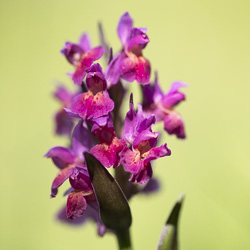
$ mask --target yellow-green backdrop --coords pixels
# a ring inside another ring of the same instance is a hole
[[[0,107],[1,112],[0,133],[0,162],[1,170],[0,193],[0,250],[19,249],[27,250],[116,249],[116,239],[111,235],[107,235],[103,238],[98,238],[93,224],[89,223],[82,227],[73,228],[60,223],[55,218],[56,211],[66,202],[61,191],[56,199],[49,199],[50,185],[57,171],[50,161],[41,157],[49,148],[56,145],[65,145],[66,141],[53,135],[53,115],[58,106],[51,96],[57,80],[64,82],[71,86],[71,80],[64,74],[72,69],[59,52],[66,40],[76,42],[82,31],[89,31],[94,45],[98,44],[97,22],[102,21],[109,43],[118,51],[120,44],[115,31],[119,18],[125,11],[129,11],[135,21],[135,27],[148,27],[148,34],[151,41],[143,53],[151,62],[153,70],[159,70],[159,80],[165,92],[173,80],[180,80],[190,85],[185,91],[188,100],[177,108],[184,118],[187,132],[187,140],[181,141],[171,136],[164,135],[162,140],[167,142],[172,151],[172,156],[159,160],[154,166],[154,174],[161,180],[162,190],[156,195],[135,197],[131,203],[133,218],[132,230],[134,249],[155,249],[163,224],[178,194],[182,192],[187,193],[181,217],[180,232],[180,245],[182,250],[229,250],[233,249],[248,250],[250,246],[250,157],[250,19],[250,0],[175,0],[133,1],[39,0],[0,0]]]

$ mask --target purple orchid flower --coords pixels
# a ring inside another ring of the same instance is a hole
[[[90,138],[91,134],[89,134],[88,130],[83,124],[80,120],[73,132],[72,149],[67,148],[63,147],[55,147],[50,149],[45,155],[47,158],[51,158],[56,166],[60,169],[59,173],[52,183],[51,192],[51,197],[55,197],[58,192],[58,188],[68,179],[73,189],[70,193],[68,197],[67,204],[67,218],[74,219],[81,216],[86,209],[89,201],[91,201],[91,206],[93,202],[94,193],[89,175],[87,169],[84,157],[82,152],[88,151],[94,144]]]
[[[94,195],[88,195],[90,196],[85,196],[85,200],[86,198],[87,200],[88,205],[82,216],[74,220],[69,220],[67,216],[67,206],[66,208],[64,207],[59,211],[56,218],[62,222],[76,226],[80,226],[84,224],[89,220],[94,221],[96,225],[97,229],[98,235],[102,237],[106,233],[107,229],[103,223],[100,216],[99,211],[98,205],[96,202]]]
[[[80,85],[87,72],[87,71],[93,63],[95,61],[101,58],[104,53],[105,53],[105,49],[101,46],[96,47],[91,49],[91,46],[90,41],[88,36],[85,32],[81,37],[79,41],[79,44],[69,43],[71,42],[66,42],[62,50],[61,49],[61,53],[65,55],[66,58],[69,62],[70,63],[76,67],[76,69],[72,76],[74,83]]]
[[[149,41],[145,28],[133,28],[133,21],[130,16],[128,12],[125,12],[121,18],[118,25],[117,32],[123,47],[122,52],[112,59],[112,60],[108,66],[106,74],[107,80],[111,85],[116,84],[119,80],[120,77],[130,82],[136,80],[139,84],[144,85],[148,84],[150,81],[150,72],[151,70],[149,61],[142,55],[142,51],[146,46]]]
[[[120,159],[119,154],[126,145],[126,141],[122,139],[118,139],[115,134],[114,128],[112,120],[110,113],[109,115],[104,117],[98,118],[92,121],[93,126],[91,132],[97,137],[100,142],[100,144],[95,145],[90,151],[104,166],[108,168],[112,166],[116,167],[120,165]]]
[[[130,144],[131,148],[125,147],[119,154],[121,163],[126,171],[133,173],[129,181],[136,182],[142,184],[146,183],[152,176],[152,170],[151,161],[164,156],[168,156],[172,153],[168,148],[166,143],[156,148],[157,139],[160,134],[156,132],[152,132],[151,126],[157,121],[153,115],[146,119],[143,115],[142,106],[138,103],[138,112],[135,111],[132,99],[131,97],[130,109],[127,113],[125,120],[123,134],[123,138]]]
[[[156,73],[155,81],[153,85],[148,85],[143,87],[144,105],[144,113],[146,116],[155,115],[157,121],[164,121],[164,129],[170,134],[175,134],[179,138],[183,139],[186,137],[185,134],[184,123],[182,117],[178,113],[173,110],[181,101],[185,100],[185,94],[179,91],[179,88],[186,87],[187,85],[183,83],[179,82],[174,82],[169,90],[165,95],[160,88]]]
[[[57,111],[54,117],[55,121],[55,133],[58,135],[70,135],[71,132],[73,128],[74,124],[73,118],[67,114],[67,112],[63,109],[64,107],[67,108],[71,105],[72,97],[73,99],[74,94],[70,93],[66,88],[62,86],[58,86],[58,87],[54,94],[54,97],[59,100],[62,105],[62,106],[58,112]]]
[[[70,115],[80,117],[84,120],[88,120],[92,118],[95,119],[102,116],[106,115],[114,109],[114,102],[111,100],[107,91],[107,85],[106,80],[102,72],[102,67],[98,64],[94,64],[89,68],[86,80],[88,90],[89,91],[78,95],[74,97],[71,105],[69,109],[65,109]]]

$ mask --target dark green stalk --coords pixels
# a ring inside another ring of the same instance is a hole
[[[132,250],[131,240],[130,235],[129,229],[126,229],[122,231],[116,231],[116,234],[119,247],[119,250]]]

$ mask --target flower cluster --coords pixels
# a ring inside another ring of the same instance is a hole
[[[71,187],[68,193],[66,212],[67,218],[72,219],[89,215],[91,210],[98,225],[100,235],[104,235],[105,229],[99,217],[99,208],[87,168],[83,153],[88,152],[94,156],[106,168],[122,168],[124,181],[134,183],[139,186],[148,183],[152,176],[152,161],[165,156],[169,156],[171,152],[166,143],[158,145],[160,133],[153,131],[153,126],[156,122],[163,121],[165,130],[169,134],[174,134],[179,138],[185,138],[184,124],[180,115],[174,110],[175,106],[185,99],[185,95],[178,90],[186,85],[180,82],[174,82],[168,92],[164,94],[160,88],[156,76],[154,83],[150,84],[150,77],[151,67],[149,62],[142,53],[149,41],[145,28],[134,28],[132,19],[128,13],[124,13],[120,19],[117,30],[122,46],[121,50],[113,57],[111,52],[109,62],[105,70],[96,61],[102,58],[105,52],[105,46],[91,47],[90,40],[85,32],[81,37],[78,44],[66,42],[61,52],[70,64],[74,65],[75,71],[69,74],[79,89],[73,94],[60,85],[54,95],[60,102],[62,106],[55,116],[56,130],[57,135],[67,135],[71,140],[70,147],[53,147],[44,156],[51,158],[53,162],[60,170],[52,184],[51,191],[51,197],[56,197],[59,187],[68,179]],[[137,81],[140,86],[144,97],[142,104],[138,103],[136,108],[133,101],[133,95],[130,96],[129,109],[125,117],[120,114],[117,104],[124,100],[117,100],[122,96],[114,91],[128,90],[129,82]],[[116,119],[120,119],[120,123],[115,123]],[[128,194],[129,190],[124,190],[124,194]],[[125,178],[128,174],[130,176],[129,180]],[[117,124],[123,124],[118,129]],[[120,88],[116,89],[119,84]]]

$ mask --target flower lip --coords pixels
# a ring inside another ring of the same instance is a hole
[[[105,116],[95,119],[89,122],[92,124],[91,134],[92,132],[98,139],[100,143],[94,146],[90,151],[104,166],[108,168],[112,166],[115,167],[119,166],[120,162],[119,153],[126,145],[126,141],[122,139],[118,139],[115,134],[112,118],[110,113],[109,115]]]
[[[67,201],[67,207],[66,212],[68,220],[69,219],[76,219],[77,217],[81,217],[86,209],[87,209],[87,202],[84,196],[84,195],[85,194],[80,191],[72,191],[69,195]]]

